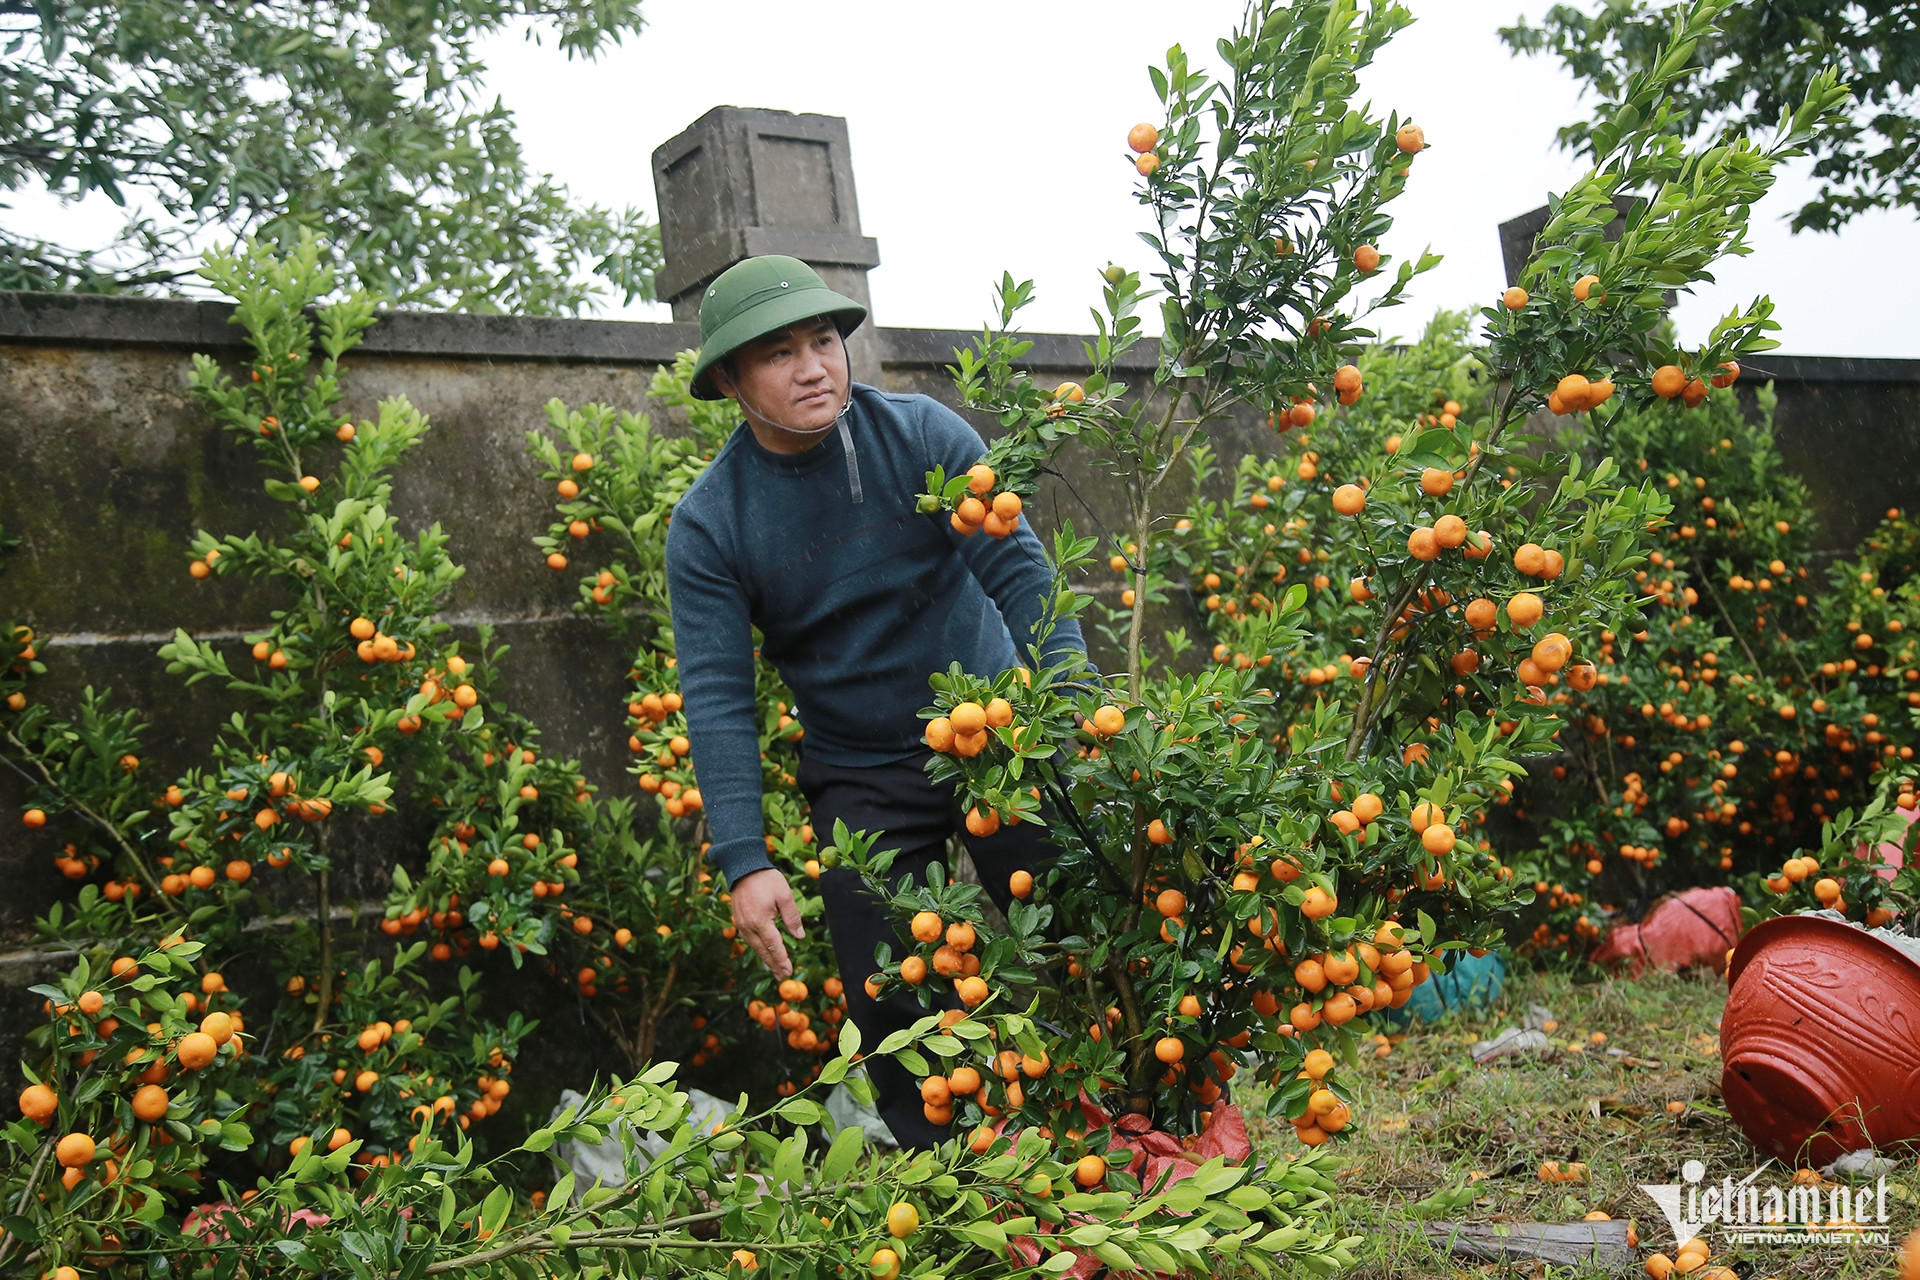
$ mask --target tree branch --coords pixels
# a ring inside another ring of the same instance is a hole
[[[6,741],[35,767],[40,776],[40,783],[55,792],[67,806],[103,831],[120,849],[146,884],[152,896],[157,902],[176,915],[184,915],[184,909],[163,892],[151,869],[116,824],[98,814],[89,806],[66,790],[38,756],[9,729],[5,733]],[[0,756],[11,767],[31,779],[19,766],[5,756]]]

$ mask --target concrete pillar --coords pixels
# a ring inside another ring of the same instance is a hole
[[[787,254],[811,265],[831,288],[870,307],[868,320],[848,342],[853,378],[877,386],[882,374],[866,273],[880,262],[876,240],[861,235],[846,123],[839,117],[717,106],[653,152],[652,160],[665,262],[657,277],[657,294],[671,305],[675,321],[697,321],[703,288],[729,266],[748,257],[771,253]]]

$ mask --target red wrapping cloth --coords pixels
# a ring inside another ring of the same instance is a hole
[[[1660,899],[1639,924],[1615,925],[1597,950],[1596,958],[1607,963],[1625,962],[1630,973],[1636,975],[1648,967],[1673,970],[1703,963],[1724,974],[1728,952],[1737,942],[1741,933],[1739,898],[1730,887],[1697,887]]]
[[[238,1215],[240,1211],[228,1201],[202,1203],[188,1213],[182,1223],[182,1233],[217,1243],[229,1238],[228,1226],[221,1220],[227,1215]],[[293,1224],[304,1224],[312,1230],[324,1226],[330,1221],[329,1215],[305,1208],[293,1208],[279,1223],[279,1230],[284,1234],[290,1234]],[[411,1220],[413,1213],[412,1207],[404,1207],[399,1211],[402,1218]]]
[[[1108,1157],[1110,1167],[1121,1167],[1139,1179],[1145,1192],[1151,1195],[1187,1177],[1212,1158],[1224,1157],[1233,1164],[1247,1160],[1252,1152],[1241,1109],[1224,1101],[1214,1103],[1206,1130],[1201,1135],[1180,1138],[1153,1128],[1148,1117],[1130,1114],[1115,1120],[1082,1093],[1078,1103],[1088,1122],[1090,1133],[1103,1128],[1109,1131]],[[1008,1251],[1017,1266],[1037,1266],[1043,1254],[1031,1236],[1012,1239]],[[1080,1254],[1074,1267],[1061,1274],[1079,1280],[1088,1280],[1104,1266],[1092,1253]],[[1085,1220],[1069,1215],[1062,1226],[1041,1223],[1043,1233],[1070,1229]],[[1005,1119],[994,1126],[996,1134],[1004,1130]]]
[[[188,1213],[182,1223],[182,1233],[217,1243],[228,1239],[229,1232],[221,1219],[224,1215],[239,1212],[228,1201],[203,1203]],[[324,1226],[329,1220],[329,1216],[304,1208],[294,1208],[281,1226],[283,1231],[289,1230],[293,1224],[300,1223],[312,1227]]]

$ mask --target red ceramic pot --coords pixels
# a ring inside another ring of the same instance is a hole
[[[1728,972],[1731,989],[1721,1029],[1722,1093],[1728,1111],[1757,1148],[1792,1165],[1823,1165],[1848,1151],[1920,1137],[1920,963],[1865,931],[1832,920],[1798,915],[1770,919],[1749,931],[1738,944]]]

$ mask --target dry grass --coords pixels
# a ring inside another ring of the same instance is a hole
[[[1718,979],[1651,975],[1635,981],[1582,981],[1565,975],[1528,973],[1511,976],[1499,1005],[1483,1016],[1455,1014],[1434,1025],[1416,1024],[1388,1056],[1341,1069],[1356,1096],[1352,1137],[1342,1145],[1340,1227],[1368,1238],[1350,1277],[1360,1280],[1509,1276],[1579,1278],[1646,1274],[1637,1266],[1623,1270],[1478,1263],[1449,1258],[1426,1244],[1418,1226],[1428,1216],[1457,1221],[1564,1222],[1597,1210],[1637,1223],[1641,1257],[1674,1244],[1662,1214],[1636,1184],[1678,1182],[1683,1161],[1702,1159],[1711,1179],[1745,1176],[1760,1160],[1720,1107],[1716,1020],[1724,1006],[1725,984]],[[1910,1150],[1889,1181],[1894,1246],[1727,1246],[1717,1229],[1706,1232],[1717,1263],[1749,1278],[1845,1280],[1896,1275],[1896,1244],[1920,1224],[1920,1172]],[[1558,1054],[1475,1066],[1467,1046],[1514,1024],[1536,1002],[1557,1015]],[[1265,1092],[1241,1088],[1256,1146],[1279,1151],[1296,1146],[1286,1122],[1258,1120]],[[1466,1186],[1477,1170],[1474,1200],[1442,1215],[1412,1207],[1433,1194]],[[1544,1183],[1536,1171],[1547,1160],[1586,1162],[1590,1171],[1585,1185]],[[1606,1034],[1606,1045],[1566,1053],[1567,1040],[1587,1042],[1594,1031]],[[1761,1175],[1761,1185],[1783,1185],[1791,1175],[1777,1167]],[[1688,1104],[1677,1117],[1666,1110],[1672,1100]],[[1609,1048],[1647,1065],[1629,1065]]]

